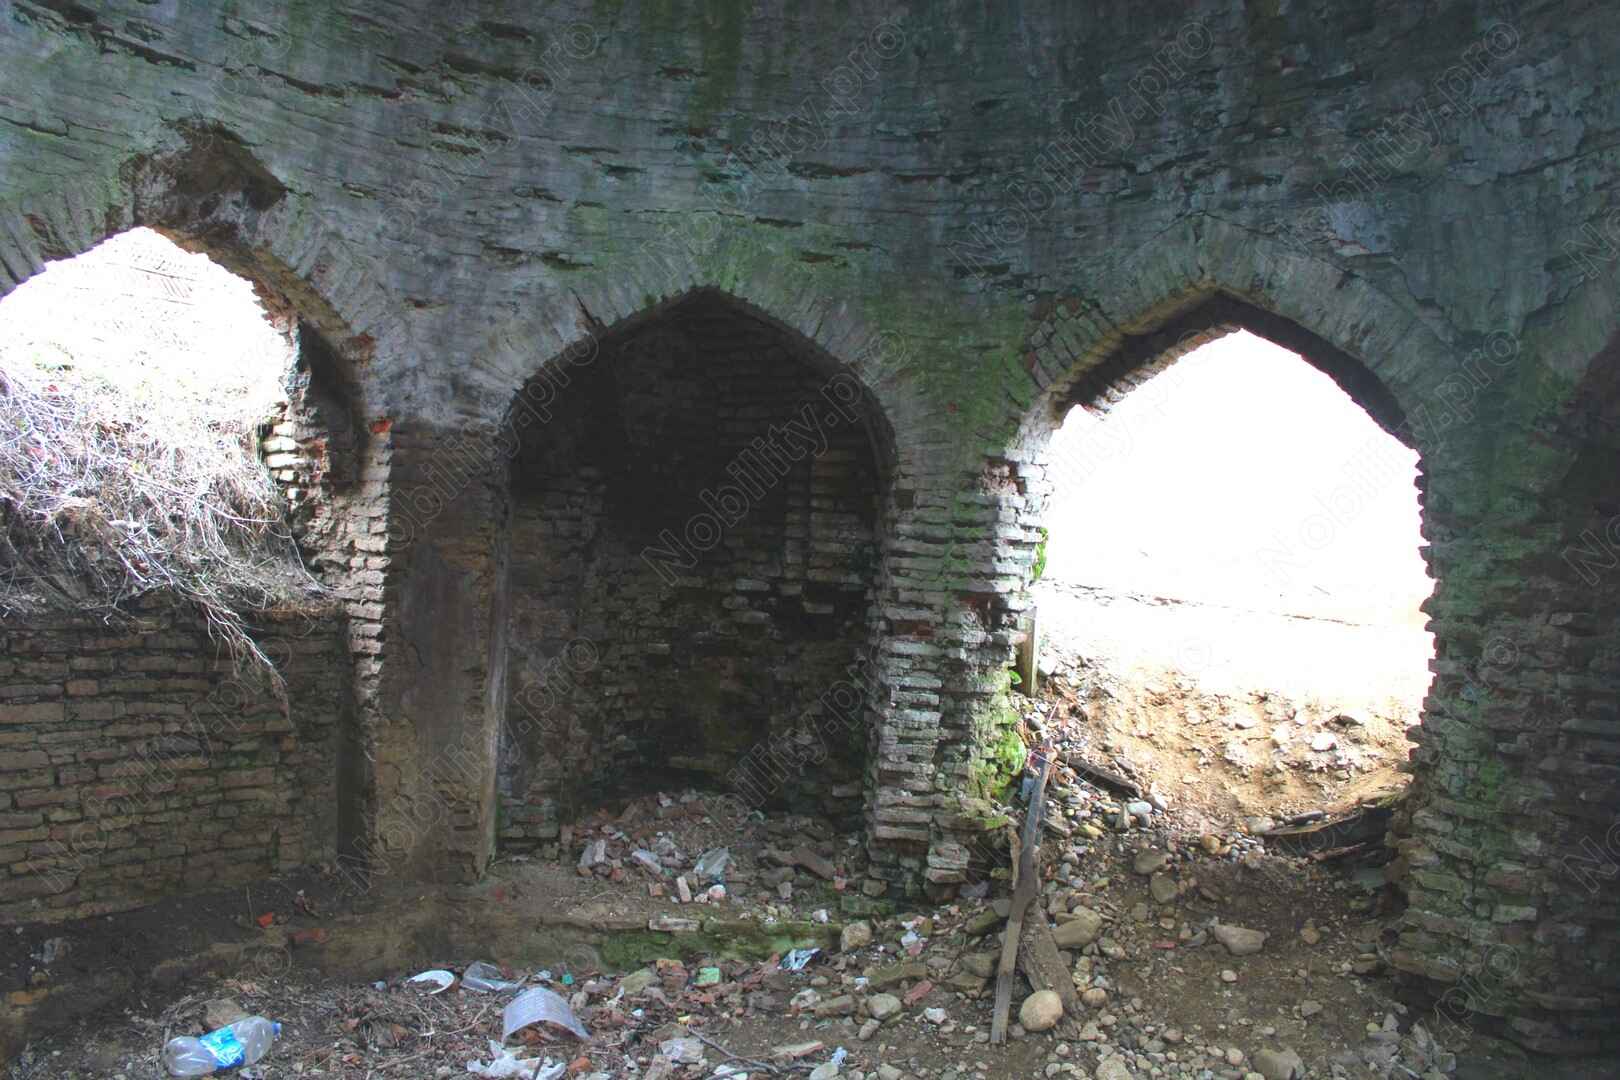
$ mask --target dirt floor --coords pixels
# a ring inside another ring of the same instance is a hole
[[[1094,760],[1125,762],[1177,807],[1187,824],[1199,815],[1211,826],[1249,819],[1282,818],[1309,811],[1340,812],[1397,794],[1407,786],[1408,729],[1419,722],[1433,640],[1420,623],[1358,624],[1320,617],[1287,615],[1046,581],[1037,589],[1043,644],[1043,697],[1052,700],[1056,718],[1072,725]]]
[[[1018,1023],[1029,986],[1016,976],[1008,1042],[990,1046],[994,977],[1010,884],[1000,836],[977,854],[974,882],[947,903],[894,910],[863,895],[865,857],[859,838],[810,817],[730,816],[719,797],[691,792],[650,795],[578,823],[550,848],[501,860],[478,887],[357,887],[353,879],[314,873],[95,920],[4,932],[0,977],[13,1000],[118,972],[129,980],[105,1005],[33,1041],[3,1074],[11,1080],[160,1077],[164,1040],[256,1012],[284,1025],[269,1057],[238,1075],[253,1077],[466,1077],[497,1057],[505,1004],[529,988],[546,987],[568,1000],[588,1039],[542,1025],[514,1035],[512,1075],[665,1078],[799,1076],[892,1080],[902,1077],[1254,1078],[1307,1077],[1596,1077],[1608,1072],[1554,1071],[1401,995],[1384,962],[1400,901],[1384,883],[1380,801],[1399,788],[1407,713],[1329,697],[1304,710],[1279,687],[1243,699],[1212,683],[1149,687],[1134,668],[1103,669],[1107,650],[1059,633],[1046,659],[1052,676],[1041,696],[1022,699],[1026,739],[1054,747],[1038,895],[1029,917],[1050,922],[1067,947],[1059,956],[1083,1004],[1050,1031],[1026,1032]],[[462,979],[482,959],[520,986],[479,992]],[[449,969],[458,984],[431,996],[406,981],[424,968]],[[697,873],[699,856],[723,844],[731,861],[715,875]],[[800,970],[790,970],[793,947],[820,948]],[[188,952],[225,962],[176,964]]]
[[[1264,841],[1230,829],[1212,847],[1157,810],[1118,829],[1121,799],[1061,771],[1053,788],[1041,908],[1068,922],[1072,905],[1102,917],[1098,939],[1068,955],[1076,985],[1102,994],[1055,1033],[1014,1033],[1006,1046],[987,1046],[993,988],[984,976],[996,954],[1004,881],[986,883],[986,897],[867,919],[871,941],[852,929],[839,947],[840,902],[860,857],[846,837],[814,838],[799,820],[757,821],[738,843],[726,900],[684,904],[630,858],[631,844],[656,843],[658,830],[614,820],[584,830],[560,857],[503,862],[477,891],[481,900],[532,922],[569,923],[602,931],[567,948],[546,968],[512,963],[492,930],[484,954],[427,953],[377,979],[323,974],[309,949],[280,947],[289,930],[311,937],[362,933],[356,920],[388,923],[402,898],[355,916],[375,900],[332,889],[298,907],[292,886],[260,886],[258,907],[283,921],[266,930],[220,896],[203,907],[210,934],[247,944],[231,969],[158,986],[31,1045],[10,1068],[10,1078],[159,1077],[158,1049],[174,1033],[196,1033],[237,1008],[281,1021],[283,1037],[249,1076],[428,1077],[469,1075],[468,1062],[490,1062],[508,992],[421,995],[403,981],[421,967],[443,967],[462,975],[471,961],[486,959],[526,986],[546,986],[571,999],[591,1038],[583,1043],[554,1032],[531,1050],[521,1076],[550,1060],[585,1076],[807,1075],[845,1049],[838,1076],[943,1076],[1247,1076],[1263,1051],[1297,1053],[1313,1076],[1426,1076],[1419,1064],[1450,1064],[1440,1052],[1426,1055],[1378,957],[1391,932],[1381,893],[1310,858],[1266,855]],[[149,912],[23,934],[43,982],[89,962],[145,965],[161,955],[161,932]],[[1211,937],[1212,921],[1265,933],[1260,952],[1236,957]],[[820,933],[824,949],[798,972],[782,970],[780,935],[809,942]],[[604,872],[579,870],[579,850],[606,840]],[[1466,1049],[1463,1032],[1438,1029],[1447,1052]],[[1161,855],[1160,879],[1136,872]],[[59,956],[48,965],[40,960],[53,936]],[[667,935],[639,932],[650,923],[679,930]],[[690,933],[664,919],[695,919]],[[1014,994],[1014,1020],[1027,988]],[[679,1063],[701,1049],[703,1063]]]
[[[1045,909],[1060,912],[1076,902],[1104,917],[1100,938],[1072,956],[1076,985],[1104,992],[1101,1001],[1055,1033],[1015,1033],[1006,1046],[989,1047],[990,989],[982,975],[996,951],[995,887],[986,898],[870,920],[870,944],[827,948],[797,973],[770,959],[723,959],[725,940],[690,949],[679,932],[652,946],[651,970],[625,988],[621,969],[643,970],[634,956],[614,965],[601,956],[649,919],[692,917],[700,906],[650,896],[643,871],[620,880],[580,875],[575,859],[501,864],[482,893],[537,918],[550,914],[609,929],[599,945],[579,944],[551,968],[505,967],[507,976],[570,996],[592,1037],[583,1044],[562,1036],[525,1052],[589,1075],[709,1077],[734,1054],[751,1075],[806,1074],[844,1047],[841,1075],[872,1076],[885,1064],[906,1076],[1246,1076],[1261,1051],[1294,1051],[1315,1076],[1428,1076],[1419,1064],[1449,1065],[1444,1054],[1425,1055],[1411,1025],[1422,1018],[1396,1002],[1379,954],[1391,931],[1381,894],[1309,858],[1265,855],[1263,841],[1236,833],[1222,834],[1220,855],[1155,811],[1148,827],[1104,828],[1100,838],[1075,846],[1049,835]],[[415,969],[397,969],[379,981],[324,975],[295,950],[249,946],[236,969],[131,996],[74,1027],[38,1041],[10,1066],[10,1078],[158,1077],[157,1053],[167,1036],[204,1030],[206,1003],[220,998],[282,1022],[284,1031],[271,1056],[245,1075],[359,1077],[468,1075],[468,1062],[489,1060],[509,992],[420,995],[403,982]],[[727,920],[813,918],[825,903],[837,923],[836,884],[795,866],[791,902],[770,888],[739,889],[744,898],[707,905]],[[127,916],[55,929],[69,948],[56,965],[91,956],[111,936],[134,939]],[[1079,795],[1081,827],[1109,819],[1109,795],[1084,783],[1059,783],[1053,810]],[[1267,934],[1260,952],[1239,958],[1210,938],[1216,920]],[[1142,853],[1161,853],[1176,895],[1153,899],[1150,877],[1135,872]],[[345,933],[341,921],[317,907],[314,916],[287,909],[287,924],[307,932]],[[697,1039],[705,1061],[660,1070],[660,1046],[680,1052],[682,1037]],[[1447,1052],[1479,1053],[1468,1035],[1429,1018]],[[425,955],[421,964],[464,973],[473,955]],[[868,1018],[885,1010],[878,984],[901,999],[881,1026]],[[263,929],[218,929],[218,933],[249,944]],[[154,954],[138,947],[112,962],[144,964]],[[1104,1073],[1097,1066],[1110,1058],[1129,1071]],[[498,939],[483,958],[502,963]]]
[[[1005,1047],[986,1046],[992,990],[982,975],[996,952],[998,882],[985,898],[869,920],[871,943],[827,947],[798,973],[771,959],[721,959],[730,939],[690,947],[680,932],[650,946],[651,968],[624,986],[623,968],[642,971],[641,956],[603,957],[650,919],[701,917],[789,925],[827,907],[833,933],[839,921],[836,884],[801,866],[775,868],[795,892],[791,901],[760,879],[720,904],[682,904],[649,895],[650,874],[580,875],[576,857],[500,864],[481,894],[535,918],[567,918],[608,930],[597,944],[578,944],[549,969],[505,966],[507,976],[572,997],[590,1040],[556,1037],[523,1053],[590,1075],[710,1077],[728,1061],[752,1075],[807,1074],[845,1048],[840,1075],[877,1077],[885,1064],[907,1076],[1246,1076],[1261,1051],[1294,1051],[1315,1076],[1426,1076],[1411,1013],[1397,1003],[1378,955],[1391,930],[1378,893],[1307,858],[1266,855],[1263,840],[1228,832],[1217,855],[1156,811],[1124,832],[1107,824],[1098,839],[1075,845],[1049,833],[1045,910],[1064,911],[1076,903],[1103,916],[1098,940],[1071,955],[1076,986],[1102,991],[1101,999],[1055,1033],[1015,1033]],[[360,1077],[469,1075],[468,1062],[489,1060],[508,992],[420,995],[403,982],[416,970],[397,969],[378,981],[324,975],[295,950],[247,950],[240,967],[131,997],[68,1030],[37,1041],[11,1067],[10,1078],[159,1077],[157,1053],[167,1036],[204,1030],[206,1003],[219,999],[281,1021],[284,1031],[271,1056],[245,1075]],[[1062,824],[1108,822],[1111,796],[1083,782],[1058,783],[1052,808]],[[82,961],[112,934],[129,938],[127,916],[54,931],[69,947],[57,964]],[[1210,938],[1216,920],[1267,934],[1260,952],[1239,958]],[[287,909],[287,926],[345,934],[342,920],[315,906],[313,915]],[[1176,895],[1154,899],[1143,853],[1161,853]],[[660,1066],[660,1046],[677,1052],[701,1047],[704,1063]],[[429,955],[421,963],[463,973],[474,955]],[[1438,1025],[1447,1052],[1473,1052],[1465,1033]],[[217,933],[250,943],[263,929],[217,928]],[[298,892],[265,888],[264,895],[289,901]],[[116,962],[144,962],[155,954],[135,951]],[[502,964],[499,941],[481,958]],[[1128,1072],[1098,1071],[1111,1058]],[[1059,810],[1078,803],[1083,809],[1071,820]]]
[[[1316,1066],[1368,1051],[1368,1032],[1394,1011],[1375,954],[1383,929],[1370,896],[1306,861],[1259,856],[1260,845],[1235,837],[1231,852],[1217,858],[1158,824],[1093,841],[1072,879],[1062,880],[1062,858],[1074,849],[1049,839],[1052,879],[1043,907],[1062,911],[1075,899],[1105,917],[1108,929],[1075,959],[1076,983],[1105,990],[1106,1001],[1068,1026],[1067,1036],[1016,1034],[1004,1048],[984,1045],[990,1024],[989,989],[979,974],[994,954],[997,921],[983,900],[870,920],[874,940],[863,947],[826,948],[798,973],[768,959],[719,960],[722,944],[678,962],[686,947],[676,933],[642,989],[622,994],[619,978],[602,972],[604,947],[577,946],[568,961],[546,971],[506,968],[507,975],[575,997],[590,1042],[557,1041],[535,1050],[609,1076],[647,1075],[663,1042],[684,1036],[704,1039],[705,1067],[678,1066],[671,1076],[711,1076],[729,1053],[784,1071],[808,1072],[844,1046],[843,1075],[874,1073],[884,1063],[912,1076],[1030,1076],[1073,1063],[1089,1076],[1103,1053],[1172,1075],[1226,1067],[1226,1054],[1289,1047]],[[261,1076],[466,1076],[468,1061],[487,1060],[509,992],[421,995],[403,985],[404,969],[381,982],[335,979],[301,966],[296,955],[265,947],[236,971],[123,1001],[121,1009],[34,1044],[11,1068],[11,1077],[160,1077],[156,1053],[168,1035],[204,1030],[206,1002],[223,998],[283,1023],[283,1037],[257,1071]],[[648,919],[689,917],[701,907],[650,896],[641,871],[618,882],[580,872],[567,862],[503,863],[485,891],[520,906],[566,912],[598,926],[646,926]],[[814,921],[818,909],[839,922],[836,885],[799,866],[786,879],[796,894],[791,902],[765,887],[717,905],[724,917]],[[1207,942],[1207,924],[1216,918],[1269,934],[1261,953],[1240,959]],[[1167,872],[1185,894],[1159,904],[1131,865],[1139,850],[1170,854]],[[68,959],[91,955],[98,927],[57,927]],[[898,1012],[862,1039],[879,984],[900,998]],[[782,1046],[823,1043],[794,1064],[782,1060]],[[426,961],[462,973],[474,956],[439,956]],[[313,931],[326,920],[288,911],[288,922]],[[717,985],[696,986],[705,967],[719,967]],[[135,950],[111,961],[144,963],[152,956]],[[1313,945],[1300,936],[1308,920],[1322,935]]]

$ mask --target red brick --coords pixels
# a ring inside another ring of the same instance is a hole
[[[0,724],[32,724],[63,722],[65,716],[63,702],[57,701],[28,704],[16,704],[0,705]]]
[[[0,771],[13,771],[25,769],[37,768],[51,764],[49,757],[46,752],[39,750],[0,752]]]
[[[27,808],[56,805],[77,805],[80,800],[80,792],[78,788],[53,788],[19,791],[14,795],[18,808]]]

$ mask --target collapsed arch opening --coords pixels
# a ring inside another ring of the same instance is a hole
[[[0,722],[31,740],[24,751],[0,756],[10,839],[0,893],[0,921],[55,920],[140,907],[165,895],[247,882],[331,858],[356,793],[337,784],[350,698],[343,618],[304,565],[299,525],[288,511],[316,472],[331,432],[307,430],[298,373],[307,369],[317,336],[302,333],[290,304],[150,229],[136,228],[46,269],[0,300],[0,590],[8,662],[31,677],[9,687]]]
[[[4,404],[10,436],[3,444],[8,579],[7,604],[20,610],[57,603],[117,611],[124,600],[161,590],[193,602],[235,649],[253,653],[238,611],[294,600],[310,587],[286,524],[282,495],[258,457],[258,428],[280,408],[297,351],[292,328],[267,319],[248,282],[140,227],[115,237],[77,258],[55,264],[5,298]]]

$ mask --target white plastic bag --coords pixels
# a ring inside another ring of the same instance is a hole
[[[490,1040],[489,1046],[494,1059],[487,1063],[474,1060],[467,1063],[468,1072],[474,1075],[493,1078],[508,1078],[512,1080],[526,1080],[537,1075],[540,1080],[555,1080],[566,1071],[566,1062],[560,1062],[544,1066],[535,1074],[536,1059],[520,1059],[515,1056],[516,1051],[502,1047],[500,1043]]]
[[[705,852],[700,856],[694,868],[694,873],[700,881],[723,883],[727,871],[732,863],[732,858],[727,847],[719,847]]]

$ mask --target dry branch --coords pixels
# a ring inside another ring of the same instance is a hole
[[[140,396],[67,360],[51,365],[17,347],[0,353],[0,611],[25,611],[65,607],[117,616],[138,596],[162,592],[194,605],[237,662],[253,660],[276,673],[248,630],[242,613],[273,607],[307,607],[320,589],[302,567],[280,495],[257,454],[257,416],[243,415],[243,403],[223,393],[211,399],[204,390],[152,387]]]

